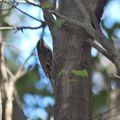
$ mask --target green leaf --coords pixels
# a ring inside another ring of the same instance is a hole
[[[88,73],[87,70],[83,69],[84,70],[71,70],[71,73],[78,76],[84,77],[88,77]]]
[[[61,28],[65,21],[62,19],[57,19],[55,22],[55,24],[56,26]]]
[[[48,9],[49,10],[53,8],[53,6],[52,2],[48,1],[43,4],[42,5],[43,10],[44,9]]]

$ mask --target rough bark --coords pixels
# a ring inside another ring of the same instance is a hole
[[[72,26],[68,27],[64,27],[57,30],[55,39],[53,42],[54,52],[54,69],[53,73],[56,84],[57,91],[56,96],[56,97],[55,120],[90,120],[92,119],[91,110],[91,63],[90,46],[85,42],[88,37],[89,37],[87,33],[82,29],[76,30],[77,29],[72,29]],[[60,2],[59,13],[70,18],[80,20],[80,21],[84,20],[83,16],[80,13],[73,0],[64,0]],[[88,77],[83,77],[74,75],[69,71],[73,70],[80,70],[85,68],[88,72]],[[87,0],[82,2],[85,4],[89,5],[90,1]]]

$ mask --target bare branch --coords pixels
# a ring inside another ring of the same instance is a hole
[[[43,23],[43,21],[36,18],[27,13],[20,9],[16,6],[18,4],[15,4],[8,2],[5,1],[4,3],[6,3],[10,5],[14,8],[15,8],[20,12],[35,20]]]
[[[3,39],[2,38],[2,34],[0,30],[0,65],[1,63],[0,68],[0,73],[3,77],[4,75],[2,71],[3,58],[2,45]],[[2,105],[2,89],[1,88],[3,79],[4,79],[4,76],[2,80],[1,78],[0,81],[0,120],[2,120],[2,112],[3,114],[2,110],[3,112]],[[5,78],[7,78],[6,75]]]
[[[4,47],[3,47],[3,41],[2,41],[2,38],[0,37],[0,63],[1,63],[0,70],[1,70],[2,78],[3,78],[3,80],[7,81],[8,80],[8,76],[6,71],[5,59],[4,59],[4,55],[3,54],[4,54]],[[0,33],[1,34],[1,33]],[[1,35],[0,36],[1,36]]]
[[[27,1],[33,3],[37,3],[33,0],[15,0],[15,2],[19,3],[23,3],[23,4],[27,2]],[[14,3],[12,1],[8,0],[0,0],[0,2],[4,2],[2,1],[7,2]]]
[[[76,4],[79,10],[82,14],[84,17],[84,21],[90,21],[90,17],[86,9],[83,4],[80,0],[74,0],[74,1]]]
[[[14,7],[8,7],[10,8],[0,9],[0,11],[8,11]]]
[[[24,62],[18,69],[15,75],[15,76],[17,79],[16,80],[22,76],[26,73],[26,69],[25,71],[24,68],[25,65],[31,57],[32,55],[33,57],[34,53],[35,47],[31,53]]]
[[[97,21],[94,21],[95,25],[98,29],[95,29],[92,25],[90,21],[86,21],[80,22],[78,20],[74,20],[70,18],[67,18],[67,17],[60,14],[55,11],[48,11],[51,12],[56,15],[56,16],[61,18],[63,19],[68,23],[77,27],[77,28],[81,28],[87,32],[91,37],[99,42],[108,53],[110,52],[112,54],[110,54],[112,62],[116,65],[117,68],[120,72],[120,67],[119,60],[120,62],[120,57],[117,50],[109,44],[109,43],[106,39],[106,38],[103,34],[100,29],[100,27],[98,27],[98,23],[95,22]],[[92,17],[96,18],[94,14],[92,14]]]
[[[99,50],[97,51],[101,53],[110,60],[113,61],[113,59],[112,59],[110,54],[103,48],[99,45],[94,42],[93,40],[89,39],[87,39],[87,42],[91,45],[89,46],[93,47],[97,50]]]
[[[41,7],[39,3],[40,2],[37,2],[33,0],[15,0],[15,2],[14,2],[7,0],[0,0],[0,2],[8,2],[14,4],[12,3],[21,4],[29,4],[37,7]]]
[[[36,27],[26,26],[4,26],[0,27],[0,30],[18,30],[29,29],[34,30],[35,29],[39,29],[44,26],[43,24],[41,25]]]
[[[112,78],[114,78],[120,80],[120,76],[115,74],[111,74]]]
[[[13,44],[5,42],[3,42],[4,47],[6,48],[10,48],[14,50],[16,52],[25,52],[30,54],[31,52],[32,51],[27,51],[20,48]],[[33,55],[36,55],[36,52],[34,52]]]
[[[105,114],[109,113],[111,111],[120,107],[120,104],[117,104],[115,105],[104,112],[98,114],[94,116],[94,119],[104,115]]]
[[[0,69],[2,76],[2,83],[5,93],[7,99],[5,111],[5,115],[6,119],[12,120],[12,111],[13,107],[12,103],[13,99],[12,93],[13,89],[13,83],[11,82],[9,82],[8,74],[7,73],[7,69],[5,68],[7,68],[5,64],[4,53],[3,55],[4,51],[4,48],[2,42],[3,42],[2,37],[1,35],[0,42],[0,61],[1,65]]]
[[[84,28],[85,30],[84,25],[85,24],[74,19],[69,18],[63,15],[62,15],[56,11],[50,10],[48,11],[56,15],[57,17],[62,19],[66,21],[64,22],[66,22],[77,27]]]

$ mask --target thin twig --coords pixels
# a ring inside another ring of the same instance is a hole
[[[105,114],[106,114],[114,109],[118,108],[119,106],[120,108],[120,104],[117,104],[115,105],[104,112],[98,114],[93,117],[96,118]]]
[[[31,57],[32,56],[34,55],[34,50],[36,49],[35,47],[31,53],[24,62],[18,69],[15,75],[16,78],[18,78],[25,73],[26,73],[26,69],[25,71],[24,68],[25,65]],[[23,70],[24,70],[24,71],[23,72]]]
[[[28,2],[25,1],[31,1],[31,0],[15,0],[16,3],[23,4]],[[12,1],[8,0],[0,0],[0,2],[4,1],[5,2],[14,3]],[[32,0],[32,2],[34,5],[36,2]]]
[[[16,86],[14,86],[14,96],[16,101],[19,106],[19,107],[21,110],[22,112],[23,110],[22,105],[23,107],[23,105],[20,99]]]
[[[0,9],[0,11],[8,11],[14,7],[10,7],[8,8]]]
[[[120,114],[113,114],[115,115],[110,115],[102,119],[103,120],[109,120],[111,118],[115,118],[113,119],[116,120],[115,117],[116,119],[119,115],[120,117]]]
[[[14,50],[16,51],[14,52],[22,52],[31,53],[31,51],[26,51],[20,48],[13,44],[5,42],[3,42],[3,44],[7,49],[9,47],[10,48]],[[33,54],[36,55],[36,52]]]
[[[34,17],[20,9],[15,5],[17,4],[10,3],[5,1],[5,3],[6,3],[10,5],[14,8],[15,8],[20,12],[35,20],[43,23],[44,21],[41,20]]]
[[[120,76],[116,74],[111,74],[112,78],[119,79],[120,81]]]
[[[30,26],[2,26],[1,25],[0,30],[17,30],[30,29],[32,30],[39,29],[44,26],[42,25],[34,27]]]

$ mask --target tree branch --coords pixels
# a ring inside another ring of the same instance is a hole
[[[8,2],[4,1],[4,3],[6,3],[10,5],[11,5],[11,7],[15,8],[20,12],[35,20],[43,23],[44,21],[41,20],[36,18],[25,12],[17,7],[17,4],[15,4]]]
[[[55,11],[48,11],[51,12],[54,14],[58,17],[62,18],[63,19],[68,23],[77,27],[77,28],[81,28],[85,30],[91,37],[99,42],[108,53],[110,52],[112,54],[110,54],[112,61],[116,66],[118,70],[120,70],[120,66],[119,61],[120,61],[120,57],[117,50],[108,43],[110,42],[107,42],[106,38],[103,34],[100,29],[100,27],[98,27],[98,23],[96,23],[97,20],[94,21],[95,26],[97,26],[97,29],[95,29],[92,25],[90,21],[86,21],[80,22],[78,20],[74,20],[70,18],[67,18],[67,17],[60,14]],[[92,17],[96,18],[94,14],[92,12]]]
[[[16,3],[20,3],[23,4],[28,2],[31,3],[35,4],[37,3],[33,0],[15,0]],[[0,2],[7,2],[14,3],[12,1],[8,0],[0,0]]]
[[[1,25],[0,30],[18,30],[29,29],[34,30],[35,29],[39,29],[45,25],[43,24],[41,25],[36,27],[26,26],[2,26]]]
[[[95,15],[97,19],[97,20],[99,24],[103,13],[104,7],[107,1],[108,0],[98,0],[97,3],[96,10],[95,11]]]
[[[76,5],[81,13],[84,17],[84,21],[90,21],[90,17],[88,13],[88,12],[83,4],[80,0],[75,0],[73,1],[77,4]]]
[[[110,54],[103,48],[99,45],[95,43],[92,39],[87,39],[87,42],[91,45],[89,46],[96,48],[94,49],[99,50],[97,51],[103,54],[103,55],[113,62],[114,62],[113,59],[112,59]]]
[[[24,62],[18,69],[15,75],[15,78],[18,78],[14,81],[18,81],[16,80],[25,74],[23,73],[26,73],[26,69],[25,71],[24,68],[25,65],[31,57],[32,56],[34,55],[34,50],[37,48],[35,47],[31,53]]]
[[[120,106],[120,104],[117,104],[115,105],[104,112],[98,114],[94,116],[94,120],[95,119],[106,114],[107,114],[114,109],[119,108]]]

